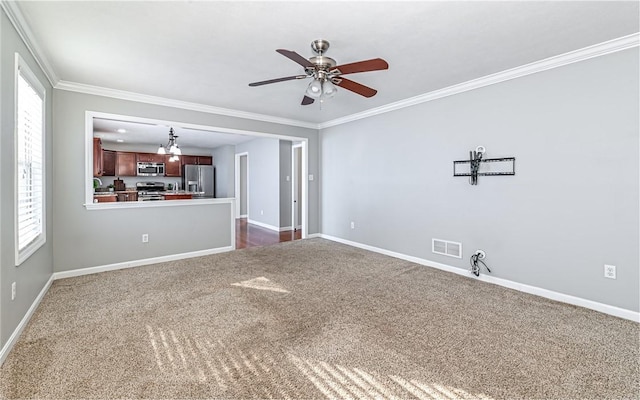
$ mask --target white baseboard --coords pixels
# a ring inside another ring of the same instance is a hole
[[[208,255],[226,252],[234,250],[236,249],[232,246],[224,247],[170,255],[130,261],[100,266],[65,271],[55,272],[53,275],[53,279],[55,280],[79,276],[103,272],[129,268],[152,264],[171,261]]]
[[[381,254],[450,272],[485,282],[494,284],[541,297],[582,307],[636,322],[640,322],[640,313],[633,311],[573,296],[541,288],[487,275],[483,275],[476,277],[469,272],[468,270],[420,258],[403,254],[348,240],[323,234],[315,234],[308,237],[319,237],[351,246],[367,250]]]
[[[314,233],[312,234],[308,234],[306,238],[309,239],[318,238],[322,238],[323,236],[322,234],[318,233]],[[326,237],[327,239],[330,237]]]
[[[281,232],[285,231],[289,231],[293,230],[293,227],[292,226],[288,226],[286,227],[279,227],[279,231]]]
[[[239,218],[246,218],[249,216],[246,214],[242,215],[240,215]]]
[[[247,223],[251,224],[265,228],[271,230],[278,232],[280,232],[280,228],[272,225],[260,222],[254,220],[248,219]]]
[[[44,296],[49,289],[54,279],[53,276],[51,276],[35,299],[30,307],[10,337],[0,351],[0,366],[3,364],[6,358],[14,346],[30,319],[42,300]]]

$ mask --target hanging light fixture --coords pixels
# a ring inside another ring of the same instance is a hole
[[[320,79],[314,79],[309,85],[306,91],[307,95],[308,95],[313,98],[319,98],[322,94],[322,83]]]
[[[312,98],[316,99],[320,99],[321,102],[325,100],[334,97],[337,91],[336,86],[332,83],[330,79],[330,75],[325,71],[319,70],[321,71],[316,71],[313,75],[313,80],[308,86],[306,91],[306,95]]]
[[[322,88],[322,94],[324,98],[330,98],[334,97],[337,90],[333,83],[327,80],[323,83]]]
[[[172,154],[168,161],[173,162],[179,160],[179,156],[182,154],[180,148],[178,147],[176,139],[179,137],[174,134],[174,130],[171,126],[169,133],[169,140],[166,146],[160,145],[158,149],[157,154]]]

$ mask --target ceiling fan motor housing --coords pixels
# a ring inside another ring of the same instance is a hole
[[[329,42],[323,39],[313,40],[311,44],[312,50],[319,55],[309,58],[309,62],[313,64],[313,67],[307,67],[306,70],[307,74],[317,79],[325,79],[328,72],[337,65],[337,62],[332,58],[324,56],[323,53],[327,51],[330,45]]]
[[[314,40],[311,44],[311,47],[314,52],[315,53],[321,56],[323,53],[327,51],[330,46],[329,42],[327,40],[321,39],[316,39],[318,40]]]
[[[309,58],[309,60],[314,65],[316,69],[324,70],[328,70],[336,66],[337,62],[333,59],[329,57],[323,56],[316,56]]]

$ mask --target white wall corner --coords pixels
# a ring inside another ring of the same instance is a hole
[[[29,51],[34,58],[36,62],[42,70],[52,87],[54,87],[58,84],[59,80],[51,64],[46,57],[40,46],[39,46],[20,9],[17,1],[0,1],[0,5],[16,30]]]

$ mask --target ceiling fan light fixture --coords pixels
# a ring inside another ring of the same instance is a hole
[[[323,83],[322,87],[322,91],[323,97],[327,98],[331,98],[335,96],[337,89],[334,84],[327,80]]]
[[[315,98],[319,98],[322,94],[322,84],[320,80],[316,79],[314,79],[309,85],[306,92],[308,96]]]

